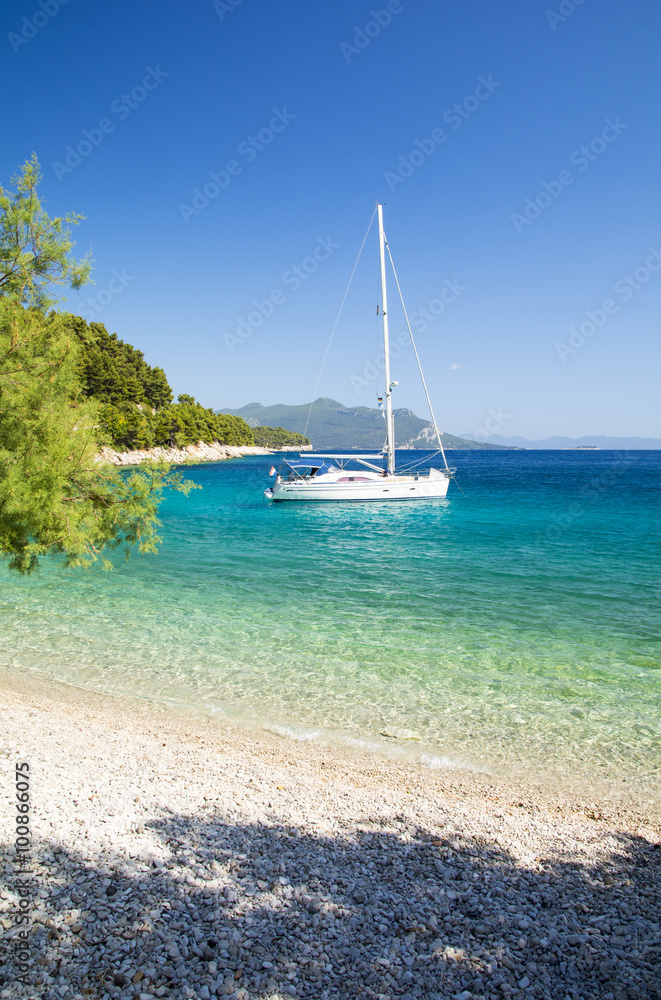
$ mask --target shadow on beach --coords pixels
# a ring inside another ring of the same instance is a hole
[[[149,823],[163,847],[159,857],[132,859],[106,855],[91,864],[55,845],[40,850],[31,875],[36,890],[45,890],[33,918],[31,987],[12,986],[11,961],[3,966],[2,997],[84,998],[88,996],[202,998],[218,995],[239,998],[296,997],[321,998],[459,997],[640,998],[660,998],[659,847],[631,834],[611,834],[609,851],[598,864],[538,857],[529,869],[490,842],[450,837],[411,826],[402,818],[383,831],[376,819],[341,837],[314,836],[282,825],[232,825],[216,816],[169,815]],[[15,882],[6,868],[8,890]]]

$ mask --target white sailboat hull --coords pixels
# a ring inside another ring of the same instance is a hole
[[[367,481],[351,482],[323,481],[314,482],[314,478],[302,480],[276,480],[273,486],[265,491],[265,497],[275,502],[290,501],[369,501],[408,500],[444,498],[448,490],[450,476],[438,470],[432,469],[427,473],[419,475],[388,475],[375,477]],[[331,477],[323,477],[326,481]]]

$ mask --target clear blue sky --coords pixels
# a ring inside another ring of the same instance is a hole
[[[661,436],[658,400],[661,282],[659,75],[660,8],[649,0],[507,0],[348,2],[252,0],[92,4],[77,0],[5,0],[1,14],[3,109],[1,183],[35,150],[45,172],[42,188],[51,215],[77,210],[88,218],[77,230],[78,251],[93,251],[95,288],[69,298],[66,307],[99,320],[164,368],[176,393],[190,392],[206,405],[238,407],[248,402],[306,402],[376,198],[385,202],[386,228],[410,313],[455,297],[417,338],[440,426],[451,433],[472,432],[489,425],[503,435],[601,434]],[[353,405],[376,405],[369,364],[378,353],[376,240],[372,233],[316,392]],[[395,361],[396,403],[427,415],[410,348]],[[273,294],[272,312],[244,342],[227,344],[240,322]],[[298,288],[292,268],[307,260],[308,275]],[[403,328],[393,303],[391,318],[394,335]],[[207,206],[192,193],[206,186]]]

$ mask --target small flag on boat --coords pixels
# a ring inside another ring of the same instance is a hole
[[[276,470],[274,466],[272,464],[270,471],[269,470],[269,475],[271,476],[276,474]]]

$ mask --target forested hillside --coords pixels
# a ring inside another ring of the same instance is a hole
[[[107,366],[100,356],[93,360],[94,345],[104,340],[101,330],[87,334],[87,326],[53,309],[63,288],[80,289],[89,281],[91,260],[73,258],[71,229],[82,217],[74,213],[50,219],[38,197],[39,165],[34,154],[12,179],[13,190],[0,184],[0,559],[8,559],[8,568],[30,574],[44,555],[62,555],[67,566],[87,567],[100,557],[107,569],[112,566],[106,555],[120,546],[145,553],[156,551],[158,543],[158,508],[165,490],[188,492],[192,485],[162,465],[124,473],[95,461],[101,440],[97,399],[92,399],[91,384],[80,385],[87,364],[89,381],[104,376],[106,394],[121,400],[119,369],[126,381],[139,372],[134,388],[143,399],[172,398],[163,373],[149,369],[143,386],[139,377],[142,357],[114,343],[115,360]]]
[[[310,439],[302,434],[284,429],[280,427],[257,426],[251,428],[256,445],[274,450],[289,449],[295,450],[310,447]]]
[[[145,362],[143,353],[107,331],[103,323],[91,323],[71,314],[59,314],[58,319],[77,342],[79,349],[78,371],[83,394],[100,402],[100,428],[114,446],[122,450],[143,449],[155,446],[182,446],[200,441],[252,446],[255,442],[251,429],[241,417],[218,414],[196,402],[192,396],[183,394],[173,403],[173,394],[164,371]]]

